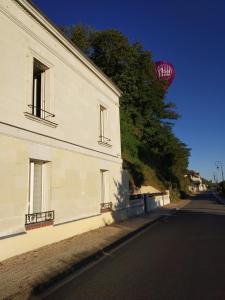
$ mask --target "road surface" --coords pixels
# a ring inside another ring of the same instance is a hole
[[[225,206],[218,203],[211,193],[199,195],[180,211],[156,223],[115,251],[109,254],[102,260],[90,268],[84,271],[69,282],[57,289],[53,289],[44,299],[83,300],[121,300],[140,300],[144,299],[155,300],[187,300],[214,300],[218,299],[225,300]]]

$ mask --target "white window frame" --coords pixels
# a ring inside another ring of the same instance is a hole
[[[107,109],[102,105],[100,105],[100,141],[103,142],[104,142],[105,134],[106,118]]]
[[[111,141],[109,137],[109,132],[108,115],[108,108],[105,106],[101,104],[99,106],[99,139],[98,143],[104,146],[111,147]]]
[[[109,174],[109,170],[102,169],[100,170],[101,178],[101,204],[110,202],[110,189]]]
[[[46,99],[48,93],[47,93],[46,89],[48,88],[47,83],[47,74],[49,71],[49,67],[47,66],[39,60],[35,58],[33,58],[33,86],[32,99],[32,103],[33,107],[32,112],[34,116],[39,117],[45,119],[46,115],[45,112],[46,108],[46,104],[48,101],[48,99]],[[38,80],[39,79],[35,78],[34,70],[35,64],[40,65],[41,84],[40,89],[40,115],[38,115],[38,111],[39,109],[37,106],[37,86]]]
[[[54,77],[55,69],[54,64],[38,53],[33,49],[29,47],[27,54],[27,69],[26,92],[26,100],[24,110],[24,114],[27,119],[49,126],[50,127],[55,128],[59,125],[55,121],[55,115],[54,111],[55,111],[54,91],[55,91],[54,87],[55,75]],[[34,102],[33,99],[34,74],[34,62],[35,60],[45,67],[45,71],[42,80],[44,82],[44,86],[42,86],[42,91],[44,91],[42,96],[45,101],[42,105],[41,109],[45,109],[46,113],[42,112],[41,116],[37,116],[37,111],[33,109]],[[27,107],[29,109],[27,112]]]
[[[49,163],[45,161],[35,160],[31,159],[29,163],[29,194],[28,209],[28,213],[30,214],[34,213],[43,212],[47,210],[47,200],[49,199],[46,199],[46,189],[48,188],[47,184],[46,175],[46,171],[47,163]],[[36,164],[40,164],[42,169],[41,178],[41,211],[34,211],[34,165]]]

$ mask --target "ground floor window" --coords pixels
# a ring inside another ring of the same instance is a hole
[[[26,226],[33,228],[33,224],[47,223],[52,222],[54,218],[54,211],[50,211],[49,208],[49,162],[40,160],[35,160],[31,159],[29,165],[29,191],[28,214],[26,214]]]
[[[28,212],[30,213],[34,213],[41,212],[45,210],[45,201],[44,192],[45,184],[44,180],[45,174],[44,165],[45,167],[46,162],[35,160],[31,160],[30,163],[30,168],[29,173],[30,177],[29,184],[29,207]]]
[[[110,202],[110,192],[109,175],[109,171],[107,170],[102,170],[104,169],[100,170],[101,188],[101,211],[110,210],[112,209],[112,202]]]

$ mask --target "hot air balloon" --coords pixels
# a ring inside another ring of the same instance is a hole
[[[173,81],[175,76],[175,70],[172,64],[166,61],[160,61],[155,63],[155,68],[156,74],[158,79],[166,82],[167,83],[167,87],[169,87]]]

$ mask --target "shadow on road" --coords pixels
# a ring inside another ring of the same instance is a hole
[[[215,195],[211,192],[203,192],[191,197],[190,198],[191,201],[179,211],[182,213],[199,213],[208,214],[225,215],[225,205],[218,200]]]
[[[224,203],[219,200],[214,193],[210,192],[201,192],[186,199],[187,203],[180,208],[177,208],[177,203],[171,204],[168,208],[167,206],[158,208],[153,212],[154,214],[167,215],[172,215],[170,214],[176,211],[183,214],[202,214],[221,215],[225,215],[225,207]],[[181,200],[184,201],[186,200]]]

